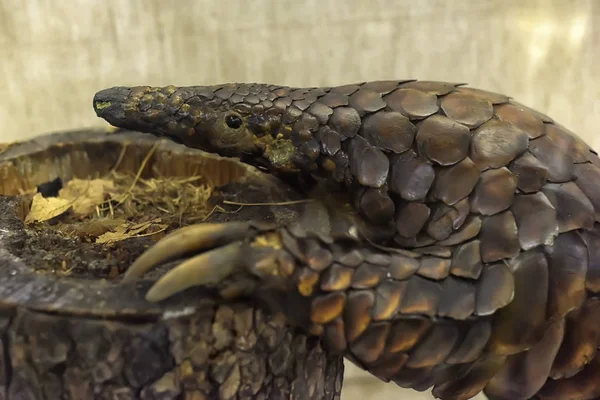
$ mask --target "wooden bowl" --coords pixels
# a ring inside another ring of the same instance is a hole
[[[64,234],[58,227],[69,212],[42,222],[25,224],[37,186],[60,178],[64,186],[74,179],[100,179],[112,173],[139,175],[139,179],[181,179],[194,176],[196,184],[214,188],[207,205],[221,205],[225,212],[212,213],[205,221],[260,219],[282,224],[298,218],[302,205],[247,207],[236,203],[282,202],[299,198],[298,194],[276,179],[234,159],[223,158],[148,135],[129,131],[82,130],[45,135],[32,140],[0,147],[0,399],[280,399],[328,399],[340,396],[343,367],[341,358],[328,355],[318,340],[306,336],[287,326],[282,315],[270,312],[251,299],[225,302],[209,290],[194,287],[158,304],[146,302],[143,296],[157,275],[152,275],[132,284],[121,284],[120,275],[125,267],[165,232],[122,240],[108,245],[83,237]],[[70,225],[78,225],[77,219],[71,218]],[[224,198],[236,204],[223,205]]]

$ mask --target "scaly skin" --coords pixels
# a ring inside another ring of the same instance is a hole
[[[338,352],[381,379],[421,391],[433,387],[434,396],[444,399],[470,399],[483,389],[490,399],[592,399],[600,396],[600,356],[596,356],[600,337],[600,159],[581,139],[544,115],[501,95],[450,83],[417,81],[379,81],[337,87],[297,89],[263,84],[238,84],[176,88],[110,88],[97,93],[93,101],[97,114],[113,125],[173,138],[182,144],[241,159],[282,177],[297,176],[302,185],[312,182],[329,190],[330,196],[318,198],[330,212],[326,231],[315,232],[305,225],[276,228],[244,223],[191,227],[172,234],[141,257],[128,271],[128,280],[169,259],[188,257],[182,264],[166,274],[146,296],[156,302],[191,285],[220,284],[230,275],[247,272],[255,276],[259,286],[275,287],[287,296],[289,322],[323,338],[331,351]]]

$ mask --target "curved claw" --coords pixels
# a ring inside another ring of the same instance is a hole
[[[161,264],[174,260],[191,253],[216,247],[244,238],[248,233],[251,228],[248,223],[238,222],[233,222],[229,223],[219,223],[213,224],[209,223],[194,225],[182,228],[166,236],[145,252],[134,262],[124,275],[123,282],[131,282],[153,268]]]
[[[241,255],[241,248],[242,242],[235,242],[228,245],[212,250],[189,259],[174,268],[167,273],[153,285],[146,295],[146,300],[156,302],[164,299],[178,292],[193,286],[197,286],[220,282],[238,269],[242,268]]]

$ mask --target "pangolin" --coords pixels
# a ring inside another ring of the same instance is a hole
[[[600,157],[583,140],[551,118],[506,96],[456,83],[413,80],[381,80],[331,87],[296,87],[243,83],[182,87],[113,87],[97,92],[92,103],[98,116],[115,126],[167,137],[190,147],[240,159],[288,182],[327,212],[309,222],[275,226],[255,221],[192,225],[173,232],[140,256],[125,274],[127,282],[168,261],[183,260],[149,289],[146,299],[156,302],[194,285],[218,285],[234,274],[247,274],[256,284],[244,293],[251,296],[263,286],[276,291],[290,324],[322,339],[329,351],[339,354],[380,379],[420,391],[433,388],[433,396],[443,399],[470,399],[482,391],[491,399],[600,399],[600,259]]]

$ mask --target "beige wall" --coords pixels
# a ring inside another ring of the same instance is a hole
[[[297,85],[331,85],[365,80],[406,78],[435,79],[466,82],[481,88],[503,92],[550,115],[600,149],[600,0],[404,0],[398,1],[386,0],[176,0],[170,3],[159,0],[0,0],[0,142],[25,138],[50,131],[103,124],[92,112],[91,100],[95,91],[113,85],[180,85],[214,83],[229,81],[252,81]],[[401,398],[404,391],[359,374],[350,366],[343,399]]]

